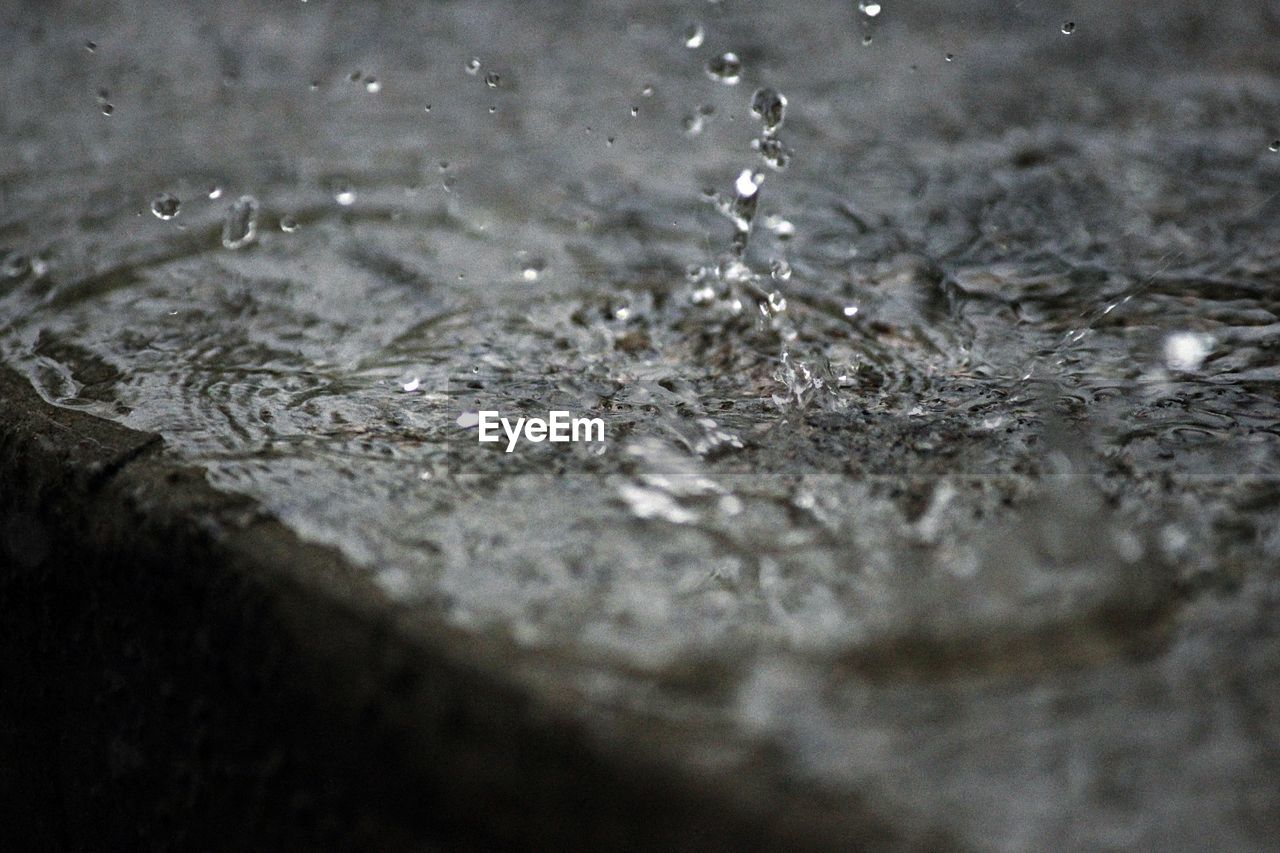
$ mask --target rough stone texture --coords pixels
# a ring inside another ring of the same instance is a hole
[[[8,651],[35,648],[74,677],[25,658],[31,691],[9,699],[13,720],[56,720],[75,784],[44,775],[30,815],[89,840],[98,821],[164,836],[235,816],[288,842],[386,846],[433,835],[564,845],[704,846],[1265,849],[1277,835],[1277,595],[1280,168],[1275,4],[890,4],[872,21],[850,4],[360,4],[206,4],[181,19],[156,2],[5,12],[9,65],[0,128],[14,153],[0,182],[0,339],[7,601],[19,602]],[[762,84],[786,93],[790,167],[766,174],[747,251],[732,256],[733,225],[700,190],[728,194],[742,168],[759,167],[749,95]],[[605,418],[606,447],[483,447],[456,419],[481,407],[534,416],[554,406]],[[257,240],[233,251],[219,239],[227,205],[245,193],[262,206]],[[102,730],[61,723],[59,690],[104,708]],[[723,49],[742,57],[743,81],[727,87],[702,70]],[[161,222],[146,207],[162,191],[183,199],[178,218]],[[166,708],[162,685],[186,661],[191,673],[173,682],[184,711]],[[89,658],[57,648],[62,631],[86,633]],[[31,765],[42,755],[20,728],[6,739]],[[702,49],[682,44],[691,17],[708,31]]]

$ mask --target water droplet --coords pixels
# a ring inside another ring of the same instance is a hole
[[[758,173],[754,173],[749,169],[744,169],[740,174],[735,183],[735,189],[739,196],[744,197],[749,197],[755,195],[759,189],[760,181],[757,180]]]
[[[1166,337],[1163,348],[1165,361],[1168,368],[1175,371],[1190,372],[1198,370],[1213,349],[1215,342],[1212,336],[1206,334],[1189,332],[1178,332]]]
[[[357,69],[352,71],[349,75],[348,79],[352,82],[356,82],[360,80],[364,73],[359,69]]]
[[[381,89],[381,84],[376,77],[369,76],[365,80],[365,88],[368,93],[378,93]]]
[[[356,199],[356,192],[349,187],[344,186],[337,189],[334,196],[335,201],[340,205],[346,207],[353,205]]]
[[[739,82],[741,75],[741,61],[735,53],[731,51],[709,59],[705,67],[707,75],[712,79],[728,85],[735,85]]]
[[[705,32],[701,24],[696,22],[688,25],[684,32],[684,43],[687,48],[694,49],[699,47],[703,44],[705,37]]]
[[[781,126],[784,120],[787,103],[786,97],[772,88],[759,88],[753,94],[751,104],[751,113],[762,121],[767,132],[772,132]]]
[[[497,106],[495,105],[490,105],[488,108],[488,112],[491,114],[495,114],[497,111]]]
[[[521,261],[521,274],[523,279],[527,282],[532,282],[537,281],[545,269],[545,262],[539,258],[526,258]]]
[[[646,84],[641,91],[641,95],[644,97],[652,97],[655,92],[655,87],[651,84]]]
[[[782,171],[790,164],[791,152],[783,142],[776,136],[766,135],[752,141],[752,147],[756,149],[767,165],[777,171]]]
[[[28,257],[18,252],[10,252],[4,256],[3,260],[0,264],[0,275],[6,278],[15,279],[25,276],[31,268],[31,263]]]
[[[947,53],[943,56],[946,62],[953,62],[955,58],[955,55],[951,53]]]
[[[219,185],[211,185],[208,190],[208,199],[215,200],[221,197],[223,190]]]
[[[845,317],[853,317],[857,315],[859,311],[859,306],[850,304],[843,307],[842,312]]]
[[[485,84],[490,88],[496,88],[500,85],[501,81],[500,75],[495,72],[491,72],[485,76]]]
[[[473,57],[465,64],[465,70],[467,74],[475,76],[479,72],[481,65],[480,59],[477,57]]]
[[[113,114],[115,108],[112,104],[108,103],[104,103],[100,105],[103,115],[110,116]]]
[[[289,215],[284,215],[280,221],[280,227],[283,232],[288,233],[293,233],[297,231],[299,227],[297,220],[293,217]]]
[[[1069,35],[1073,33],[1076,25],[1073,21],[1065,21],[1061,27],[1061,32],[1066,35]]]
[[[873,18],[879,15],[882,10],[881,4],[876,2],[868,2],[865,0],[861,0],[858,4],[859,10],[869,18]]]
[[[91,53],[95,52],[97,48],[97,44],[92,41],[86,41],[84,45],[86,51]]]
[[[418,391],[421,386],[420,378],[415,376],[408,380],[401,383],[402,392],[411,393]]]
[[[607,146],[612,147],[615,142],[615,136],[609,136],[606,140]]]
[[[873,43],[873,36],[870,34],[865,34],[862,38],[862,44],[867,47]]]
[[[630,115],[633,117],[637,117],[639,113],[639,108],[634,106],[630,108]]]
[[[426,113],[430,113],[432,108],[433,107],[429,104],[428,104],[424,106],[423,111]]]
[[[1277,140],[1272,141],[1268,147],[1271,152],[1280,152],[1280,139],[1275,139]]]
[[[222,230],[222,244],[229,249],[239,249],[252,243],[256,237],[258,210],[258,202],[253,196],[243,195],[228,207]]]
[[[698,135],[702,132],[704,124],[704,119],[700,114],[694,113],[686,115],[682,120],[682,126],[685,134],[692,137]]]
[[[158,218],[162,220],[170,220],[176,217],[180,211],[180,200],[175,196],[167,192],[156,195],[151,201],[150,208],[153,214]]]
[[[320,81],[317,79],[312,79],[309,84],[310,91],[317,91],[320,87]]]
[[[772,278],[778,281],[787,281],[791,278],[792,272],[790,264],[784,259],[778,258],[771,261],[771,274]]]
[[[769,229],[779,240],[789,240],[795,235],[795,227],[791,222],[775,214],[769,214],[764,219],[765,227]]]

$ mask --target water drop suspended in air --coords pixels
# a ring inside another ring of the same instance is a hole
[[[691,137],[699,135],[703,131],[704,119],[700,114],[692,113],[686,115],[682,120],[682,126],[685,134]]]
[[[741,74],[741,61],[734,52],[727,52],[708,60],[705,68],[707,75],[712,79],[728,85],[735,85],[739,82]]]
[[[239,249],[252,243],[256,237],[258,210],[258,202],[253,196],[243,195],[229,206],[223,224],[221,239],[224,246],[229,249]]]
[[[860,0],[858,6],[859,10],[869,18],[873,18],[879,15],[882,10],[881,4],[877,2],[867,2],[867,0]]]
[[[290,215],[286,215],[281,218],[279,225],[282,231],[286,233],[295,233],[298,229],[299,225],[296,219]]]
[[[91,53],[95,52],[97,48],[97,44],[92,41],[86,41],[84,45],[86,51]]]
[[[691,23],[684,32],[684,43],[687,48],[694,49],[699,47],[703,44],[705,36],[704,30],[701,24],[697,23]]]
[[[490,88],[496,88],[500,85],[501,79],[499,74],[495,72],[491,72],[485,76],[485,84]]]
[[[766,135],[752,141],[752,147],[757,150],[766,164],[776,171],[782,171],[789,165],[791,152],[783,142],[776,136]]]
[[[480,71],[481,63],[478,57],[472,57],[466,64],[465,69],[467,74],[474,76]]]
[[[790,265],[785,259],[779,258],[771,261],[771,277],[778,281],[787,281],[791,278],[792,272]]]
[[[340,205],[346,207],[353,205],[356,199],[356,194],[354,190],[345,186],[338,188],[334,195],[335,201]]]
[[[31,269],[31,263],[27,256],[17,252],[10,252],[4,256],[3,260],[0,264],[0,275],[6,278],[14,279],[21,278]]]
[[[219,185],[211,185],[208,190],[208,199],[215,200],[221,197],[223,190]]]
[[[1212,351],[1215,342],[1211,335],[1189,332],[1178,332],[1170,335],[1165,339],[1163,349],[1164,359],[1168,368],[1175,371],[1190,372],[1198,370],[1204,361]]]
[[[955,58],[955,55],[951,53],[947,53],[943,56],[946,62],[953,62]]]
[[[526,253],[521,253],[521,277],[527,282],[533,282],[538,280],[545,268],[545,262],[540,258],[532,257],[528,257]]]
[[[1280,152],[1280,139],[1275,139],[1277,140],[1272,141],[1268,147],[1271,152]]]
[[[1067,21],[1062,24],[1061,31],[1064,35],[1069,35],[1073,33],[1076,25],[1073,21]]]
[[[641,90],[641,95],[644,97],[652,97],[655,92],[655,87],[651,84],[646,84]]]
[[[169,193],[160,193],[152,199],[150,206],[152,213],[158,218],[162,220],[170,220],[176,217],[180,211],[180,200],[175,196]]]
[[[101,103],[101,110],[103,115],[110,116],[114,113],[114,106],[109,103]]]
[[[365,79],[365,87],[367,92],[372,93],[378,93],[381,89],[381,84],[376,77],[371,76],[366,78]]]
[[[787,102],[786,97],[772,88],[760,88],[753,93],[751,104],[751,113],[762,121],[767,132],[772,132],[783,124]]]

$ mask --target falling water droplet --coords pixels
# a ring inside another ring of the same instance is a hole
[[[639,108],[635,106],[630,108],[630,115],[633,117],[637,117],[639,114]]]
[[[293,233],[297,231],[299,226],[298,222],[293,216],[285,215],[280,219],[280,228],[285,233]]]
[[[778,258],[771,261],[771,274],[772,278],[778,281],[787,281],[791,278],[792,272],[790,264],[784,259]]]
[[[684,43],[687,48],[694,49],[699,47],[703,44],[705,37],[705,32],[701,24],[696,22],[688,25],[684,32]]]
[[[491,72],[485,76],[485,84],[490,88],[498,88],[501,82],[501,79],[499,74],[495,72]]]
[[[223,192],[222,187],[215,185],[211,185],[208,190],[207,194],[209,199],[214,200],[220,198]]]
[[[682,120],[682,126],[685,134],[691,137],[699,135],[703,131],[704,119],[700,114],[694,113],[689,113]]]
[[[422,385],[419,377],[414,376],[407,381],[402,382],[401,385],[402,391],[406,393],[412,393],[418,391]]]
[[[734,52],[728,52],[709,59],[705,67],[707,75],[712,79],[728,85],[736,85],[740,79],[742,66],[739,58]]]
[[[946,62],[953,62],[956,56],[952,53],[947,53],[943,56]]]
[[[795,226],[789,221],[776,214],[769,214],[764,219],[764,225],[780,240],[789,240],[795,235]]]
[[[842,312],[845,317],[853,317],[857,315],[859,311],[859,306],[851,304],[843,307]]]
[[[222,230],[222,244],[229,249],[239,249],[252,243],[256,237],[258,210],[258,202],[252,195],[243,195],[228,207]]]
[[[766,135],[752,141],[752,147],[757,150],[766,164],[776,171],[782,171],[790,164],[791,152],[783,142],[776,136]]]
[[[1067,21],[1062,24],[1061,31],[1064,35],[1069,35],[1073,33],[1076,25],[1073,21]]]
[[[879,15],[882,10],[881,4],[876,2],[867,2],[867,0],[861,0],[858,4],[859,10],[869,18],[873,18]]]
[[[1190,372],[1198,370],[1213,349],[1215,342],[1212,336],[1194,332],[1180,332],[1169,335],[1164,342],[1164,358],[1168,368],[1175,371]]]
[[[21,278],[31,269],[31,263],[27,256],[17,252],[12,252],[5,255],[0,265],[0,275],[6,278],[14,279]]]
[[[751,104],[751,111],[753,115],[761,120],[767,133],[772,132],[781,126],[784,120],[787,103],[786,97],[772,88],[759,88],[753,94]]]
[[[150,208],[153,214],[161,220],[170,220],[176,217],[180,211],[180,200],[172,194],[165,192],[157,195],[151,200]]]
[[[644,97],[652,97],[655,92],[655,87],[651,84],[646,84],[641,90],[641,95]]]
[[[759,188],[760,182],[757,178],[758,173],[754,173],[749,169],[744,169],[740,174],[735,182],[735,189],[739,196],[744,197],[749,197],[755,195]]]
[[[472,57],[466,64],[465,69],[467,74],[475,76],[479,72],[481,65],[480,59],[477,57]]]
[[[103,115],[110,116],[114,113],[114,106],[109,103],[101,103],[101,110]]]
[[[356,193],[351,187],[344,186],[337,189],[334,195],[335,201],[340,205],[346,207],[353,205],[356,199]]]
[[[1268,147],[1271,152],[1280,152],[1280,139],[1275,139],[1277,140],[1272,141]]]
[[[84,45],[86,51],[91,53],[95,52],[97,48],[97,44],[92,41],[86,41]]]
[[[521,274],[523,279],[527,282],[533,282],[538,280],[545,269],[545,262],[539,258],[530,258],[526,257],[521,260]]]
[[[370,76],[364,80],[366,91],[370,93],[378,93],[381,89],[381,83],[376,77]]]

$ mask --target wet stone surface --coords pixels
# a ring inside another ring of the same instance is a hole
[[[702,733],[708,750],[687,760],[732,773],[734,759],[713,749],[730,733],[774,746],[776,761],[799,783],[860,798],[904,831],[940,826],[961,845],[1018,849],[1061,845],[1260,849],[1276,837],[1280,731],[1266,710],[1279,700],[1280,360],[1280,85],[1274,59],[1280,19],[1271,4],[1171,4],[868,4],[604,3],[577,11],[555,4],[205,6],[180,20],[146,3],[58,9],[44,22],[6,11],[0,130],[9,152],[0,181],[0,356],[51,401],[162,435],[166,454],[203,467],[215,488],[248,495],[307,539],[332,545],[378,580],[391,607],[571,659],[584,714],[668,717]],[[560,408],[606,421],[602,445],[481,445],[464,416],[482,409],[535,417]]]

